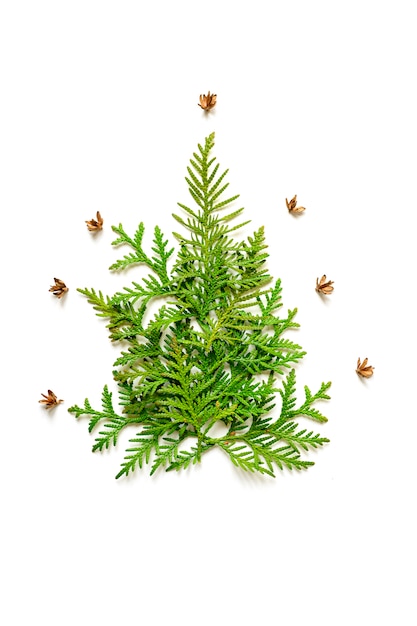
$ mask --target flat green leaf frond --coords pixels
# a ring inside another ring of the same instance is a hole
[[[296,403],[296,378],[295,371],[293,368],[288,375],[286,379],[282,384],[282,389],[278,389],[282,399],[281,417],[286,417],[294,407]]]
[[[116,480],[125,474],[126,477],[129,473],[134,471],[137,466],[140,470],[146,462],[147,465],[150,461],[152,452],[158,448],[159,436],[164,429],[156,427],[155,429],[149,428],[145,429],[134,438],[130,440],[130,443],[135,445],[127,449],[125,458],[120,470],[116,476]]]
[[[122,292],[117,292],[112,298],[112,304],[116,307],[122,303],[130,303],[135,306],[138,303],[147,305],[147,304],[151,299],[170,295],[170,290],[162,284],[157,281],[154,277],[150,276],[147,278],[142,279],[143,283],[142,285],[136,282],[133,282],[131,287],[125,287]]]
[[[263,226],[244,239],[236,235],[249,221],[244,219],[242,207],[231,206],[240,196],[229,191],[228,169],[223,170],[211,153],[214,143],[214,132],[193,153],[187,168],[185,179],[189,194],[187,203],[178,203],[178,213],[173,214],[179,232],[172,233],[178,243],[175,252],[159,227],[155,227],[151,244],[146,247],[144,223],[140,223],[134,235],[128,235],[121,224],[112,228],[116,235],[113,246],[127,246],[127,254],[111,265],[111,270],[135,270],[136,265],[145,265],[149,271],[110,297],[92,289],[80,289],[100,317],[107,318],[111,340],[120,342],[121,348],[113,366],[113,376],[118,386],[119,410],[114,409],[112,395],[106,386],[103,391],[101,410],[94,410],[87,398],[82,406],[72,406],[70,410],[76,417],[89,416],[89,431],[97,432],[92,451],[103,450],[116,445],[123,430],[135,424],[137,435],[130,439],[117,479],[147,465],[151,474],[159,470],[178,471],[200,463],[203,455],[218,446],[241,470],[274,476],[277,470],[306,469],[314,463],[305,456],[328,443],[328,439],[304,426],[307,419],[323,424],[327,419],[320,411],[320,402],[328,400],[329,383],[323,383],[315,394],[305,385],[303,400],[297,398],[295,366],[305,354],[300,345],[285,334],[298,327],[295,308],[283,314],[281,280],[273,280],[267,267],[268,247]],[[221,423],[226,427],[226,435],[217,438],[214,434]]]
[[[310,449],[315,449],[329,442],[329,439],[326,438],[305,429],[297,430],[297,424],[293,422],[282,424],[282,425],[271,430],[277,439],[287,443],[300,453],[300,449],[307,451]]]
[[[121,259],[112,264],[109,269],[112,270],[118,270],[125,269],[132,264],[140,263],[144,263],[150,266],[151,262],[143,250],[142,243],[144,232],[144,227],[143,223],[140,223],[136,232],[133,238],[130,238],[124,230],[121,223],[118,227],[112,225],[112,230],[120,236],[111,243],[115,246],[123,245],[127,245],[132,248],[134,252],[126,255]]]
[[[304,416],[319,422],[326,422],[327,418],[316,408],[311,405],[320,400],[330,400],[330,397],[327,392],[332,383],[322,383],[320,389],[313,395],[307,386],[305,388],[305,400],[300,407],[294,408],[296,403],[294,398],[295,386],[295,374],[294,369],[289,375],[286,382],[283,383],[283,390],[280,390],[282,401],[281,420],[291,420],[296,417]]]
[[[197,446],[193,447],[189,450],[181,450],[180,447],[182,443],[189,435],[185,432],[182,436],[170,439],[165,438],[165,443],[159,446],[155,453],[155,457],[152,466],[151,475],[155,473],[160,467],[165,467],[166,471],[185,469],[191,464],[194,464],[201,460],[201,454],[212,446],[205,445],[203,451]]]
[[[88,302],[93,305],[94,310],[97,311],[97,316],[112,319],[114,312],[111,300],[111,298],[107,296],[103,296],[102,292],[100,291],[97,293],[94,289],[90,289],[86,288],[84,289],[78,288],[77,290],[82,294],[87,297]]]
[[[306,461],[302,459],[297,451],[292,446],[283,446],[279,448],[274,448],[265,442],[261,440],[259,441],[252,441],[245,444],[238,444],[231,446],[221,446],[227,453],[234,464],[241,469],[252,472],[256,471],[274,477],[274,469],[277,468],[281,470],[285,468],[289,470],[299,470],[306,469],[315,463],[310,461]]]
[[[142,431],[135,436],[129,443],[134,445],[126,450],[126,454],[120,470],[116,476],[117,479],[124,475],[126,476],[137,468],[141,469],[144,464],[149,464],[152,459],[152,454],[156,456],[152,466],[151,473],[154,473],[158,467],[164,464],[175,457],[175,452],[182,440],[188,436],[186,431],[180,432],[175,440],[169,441],[170,436],[176,431],[171,427],[167,427],[165,423],[159,424],[150,423],[145,425]]]
[[[112,245],[117,246],[124,244],[132,248],[134,251],[126,255],[111,265],[109,269],[114,271],[123,270],[134,264],[145,264],[156,273],[163,285],[169,284],[169,280],[167,268],[167,262],[174,250],[173,248],[167,250],[168,240],[165,240],[161,230],[158,226],[155,227],[152,251],[154,253],[152,257],[145,253],[142,245],[144,233],[144,226],[141,222],[133,238],[129,237],[123,228],[121,224],[117,227],[113,226],[112,230],[120,236],[112,242]]]
[[[104,449],[104,448],[108,449],[110,445],[116,446],[118,435],[122,430],[129,422],[129,420],[125,418],[119,417],[117,418],[110,418],[107,422],[102,425],[103,430],[99,431],[98,435],[95,440],[92,450],[94,452],[98,450],[100,451]]]
[[[170,279],[168,275],[167,263],[174,251],[174,247],[167,250],[168,240],[165,240],[160,228],[156,225],[155,229],[154,240],[152,250],[154,252],[154,256],[152,257],[153,265],[152,267],[159,277],[164,285],[169,283]]]
[[[112,398],[112,394],[105,385],[102,394],[102,410],[98,411],[93,409],[88,399],[85,400],[84,407],[73,406],[68,409],[69,412],[74,413],[77,419],[84,414],[90,416],[89,427],[88,429],[90,433],[97,425],[100,421],[103,430],[100,431],[93,447],[93,451],[100,450],[107,448],[111,445],[116,445],[119,432],[128,424],[132,422],[127,417],[121,416],[116,413],[113,407]]]
[[[176,455],[171,455],[167,458],[166,463],[170,462],[168,466],[165,471],[178,471],[181,469],[186,469],[189,465],[198,463],[201,459],[202,453],[207,451],[211,446],[205,445],[202,450],[197,447],[199,446],[193,446],[188,450],[176,450]],[[158,467],[161,465],[160,463]],[[157,469],[155,466],[155,470]]]
[[[269,293],[265,294],[265,304],[262,299],[263,298],[258,297],[258,303],[263,315],[263,319],[267,320],[270,315],[276,310],[282,306],[281,297],[282,289],[281,284],[281,280],[279,279],[275,282],[275,286],[271,289]],[[276,319],[272,316],[272,323]]]

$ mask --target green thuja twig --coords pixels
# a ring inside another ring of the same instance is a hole
[[[282,306],[280,280],[273,283],[265,264],[268,257],[264,229],[260,228],[242,242],[234,238],[235,231],[249,222],[239,220],[244,208],[228,209],[238,196],[225,196],[227,171],[221,172],[215,158],[210,156],[215,141],[213,133],[200,145],[190,161],[186,177],[192,205],[178,204],[184,213],[173,216],[183,231],[173,233],[180,246],[175,256],[159,227],[155,228],[151,251],[143,249],[144,227],[142,222],[131,238],[120,225],[112,228],[117,236],[112,245],[129,247],[130,251],[110,267],[112,271],[124,270],[139,264],[147,266],[150,274],[108,298],[93,289],[80,289],[99,315],[107,319],[112,341],[123,341],[123,348],[115,363],[113,375],[118,387],[120,410],[116,412],[107,385],[103,391],[101,411],[93,410],[87,398],[83,407],[74,406],[69,409],[77,418],[88,414],[90,432],[99,428],[92,451],[115,445],[124,427],[135,425],[137,433],[130,441],[117,479],[149,463],[152,474],[160,468],[179,470],[201,461],[202,456],[213,447],[219,447],[236,466],[244,470],[273,476],[276,469],[304,469],[313,464],[302,455],[329,442],[298,423],[306,418],[322,424],[326,419],[315,405],[316,401],[327,400],[330,383],[323,383],[315,395],[305,386],[305,400],[297,405],[294,366],[305,354],[299,345],[282,335],[297,326],[295,309],[279,318],[277,312]],[[163,303],[147,324],[143,321],[149,305],[162,297]],[[216,438],[212,432],[216,422],[226,426],[226,434]],[[277,392],[282,397],[280,410],[274,404]]]

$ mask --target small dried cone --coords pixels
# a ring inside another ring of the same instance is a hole
[[[363,362],[361,364],[360,359],[359,357],[357,363],[356,373],[362,377],[366,378],[370,378],[373,374],[374,367],[369,365],[367,365],[368,361],[368,358],[365,358]]]
[[[68,289],[63,281],[57,278],[54,278],[55,284],[56,285],[51,286],[49,290],[51,292],[58,298],[61,299],[64,294],[68,292]]]
[[[286,201],[286,205],[288,209],[289,212],[294,214],[298,214],[302,213],[305,209],[305,207],[297,206],[297,195],[295,195],[289,202],[287,198]]]
[[[103,220],[99,211],[97,211],[96,216],[97,219],[93,219],[86,221],[87,227],[90,232],[96,232],[102,230],[103,226]]]
[[[200,95],[200,101],[199,106],[204,110],[208,111],[210,110],[216,105],[217,95],[213,94],[210,94],[210,90],[207,95]]]
[[[48,390],[48,395],[42,394],[43,398],[44,399],[39,400],[39,403],[43,404],[47,410],[48,409],[53,408],[59,404],[63,402],[63,400],[58,400],[55,394],[50,390]]]
[[[326,275],[323,275],[321,279],[316,278],[316,291],[323,294],[328,295],[332,293],[334,289],[333,285],[332,287],[334,281],[327,281]]]

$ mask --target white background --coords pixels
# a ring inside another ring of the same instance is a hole
[[[416,328],[414,299],[416,176],[415,3],[402,1],[174,2],[2,1],[0,12],[0,145],[2,393],[1,490],[1,618],[4,625],[143,624],[390,624],[415,625],[416,493],[415,447],[416,435],[415,372]],[[285,308],[299,307],[297,339],[309,354],[297,368],[299,389],[332,379],[331,402],[321,406],[330,421],[318,430],[332,442],[312,457],[317,465],[302,474],[283,472],[274,480],[240,474],[221,453],[211,452],[199,468],[149,477],[146,470],[115,482],[126,440],[115,451],[92,455],[86,420],[77,421],[65,409],[88,396],[97,407],[103,384],[112,385],[112,364],[119,352],[108,340],[104,322],[97,317],[75,287],[95,287],[111,295],[136,276],[111,275],[107,269],[122,252],[112,248],[111,224],[122,223],[129,233],[144,219],[148,245],[156,222],[168,234],[177,227],[170,214],[189,198],[184,176],[195,145],[216,130],[215,154],[223,167],[229,167],[230,192],[239,194],[252,230],[264,224],[269,244],[271,274],[282,279]],[[323,300],[314,291],[316,277],[326,273],[334,282],[334,294]],[[218,94],[216,110],[206,116],[197,105],[199,94],[209,90]],[[49,387],[66,402],[47,413],[37,402]],[[375,366],[375,377],[365,382],[354,373],[358,356]],[[296,194],[307,211],[298,219],[288,214],[284,200]],[[61,302],[47,292],[56,275],[71,289]],[[94,239],[84,225],[100,209],[105,230]]]

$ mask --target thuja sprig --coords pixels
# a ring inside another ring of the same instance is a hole
[[[110,297],[91,289],[78,289],[87,297],[99,316],[106,318],[111,340],[123,342],[113,375],[118,388],[119,409],[114,408],[112,394],[104,386],[101,411],[93,409],[86,398],[83,408],[76,405],[69,409],[77,418],[86,414],[90,418],[89,431],[97,432],[93,452],[115,445],[124,427],[135,425],[137,433],[130,441],[117,478],[149,464],[151,474],[163,466],[167,471],[183,469],[199,461],[213,447],[219,447],[238,468],[273,476],[276,469],[304,469],[313,464],[302,455],[329,440],[302,426],[305,419],[321,423],[328,421],[315,405],[316,401],[327,400],[330,383],[323,384],[315,394],[305,387],[305,399],[297,403],[294,366],[305,354],[299,345],[282,335],[287,331],[299,327],[295,320],[296,308],[278,317],[282,304],[280,279],[273,283],[266,266],[268,256],[263,227],[244,240],[234,239],[235,231],[249,222],[241,221],[242,207],[231,211],[230,206],[239,196],[227,196],[226,170],[222,172],[211,153],[215,142],[212,133],[191,157],[186,179],[193,205],[179,204],[183,214],[172,214],[183,230],[173,233],[179,245],[176,255],[158,226],[155,231],[150,251],[144,249],[144,223],[140,224],[133,236],[128,235],[121,224],[113,229],[117,236],[113,246],[126,245],[131,250],[110,267],[114,272],[143,264],[150,270],[149,274]],[[145,313],[156,299],[164,301],[158,310],[146,324]],[[212,428],[220,422],[227,433],[216,437]],[[280,409],[274,405],[277,393],[281,396]]]

